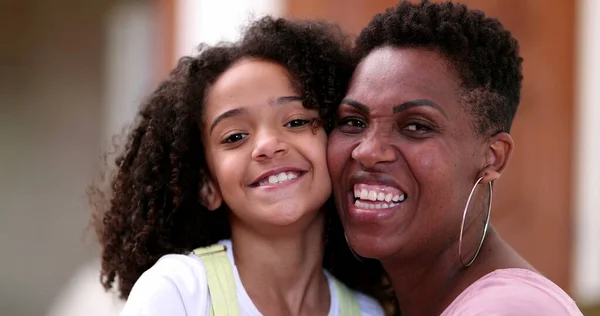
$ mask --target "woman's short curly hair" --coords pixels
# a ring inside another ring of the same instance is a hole
[[[357,38],[355,52],[357,58],[362,59],[372,50],[382,46],[421,48],[435,50],[448,59],[457,72],[464,90],[465,103],[475,119],[474,130],[480,133],[489,135],[498,132],[509,132],[519,103],[522,80],[522,59],[519,55],[519,44],[497,19],[486,17],[482,11],[469,9],[463,4],[448,2],[431,2],[426,0],[418,3],[403,1],[381,14],[376,15]]]
[[[89,192],[94,212],[92,222],[102,247],[102,261],[101,282],[107,290],[117,285],[121,298],[127,298],[136,280],[163,255],[171,253],[186,253],[197,247],[207,246],[230,237],[230,228],[226,210],[208,211],[202,204],[201,190],[206,187],[209,177],[201,135],[203,106],[207,90],[235,62],[245,58],[257,58],[278,63],[288,70],[293,85],[303,97],[304,106],[319,111],[327,131],[331,128],[331,112],[339,103],[347,87],[353,68],[349,41],[335,25],[316,21],[294,21],[265,17],[252,23],[244,31],[241,39],[234,43],[222,43],[212,47],[201,46],[197,55],[182,58],[166,80],[159,85],[142,106],[123,150],[115,161],[117,171],[109,178],[110,186],[106,191],[100,184],[92,185]],[[359,263],[352,255],[344,239],[341,225],[333,204],[329,200],[325,208],[328,226],[324,266],[346,284],[384,302],[394,299],[383,270],[378,262]]]

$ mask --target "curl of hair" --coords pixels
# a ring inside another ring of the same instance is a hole
[[[469,9],[463,4],[446,1],[442,2],[432,2],[425,0],[418,3],[403,1],[383,13],[376,15],[360,34],[356,41],[355,55],[359,60],[365,57],[372,50],[382,46],[431,49],[441,54],[450,61],[457,73],[464,91],[464,102],[475,119],[473,125],[474,130],[483,135],[502,131],[509,132],[520,101],[520,94],[523,76],[518,43],[496,18],[486,17],[482,11]]]
[[[98,184],[93,184],[88,192],[93,208],[92,224],[96,231],[102,250],[101,281],[106,290],[117,287],[121,298],[127,298],[134,284],[142,273],[154,265],[161,256],[172,253],[187,253],[198,247],[207,246],[231,236],[226,210],[209,211],[203,205],[201,191],[208,182],[208,171],[201,137],[203,105],[208,88],[233,64],[243,58],[259,58],[277,63],[288,69],[292,83],[304,97],[304,107],[318,110],[327,131],[332,128],[331,112],[338,104],[346,90],[353,66],[348,40],[336,26],[319,21],[294,21],[265,17],[250,24],[239,41],[234,43],[222,43],[213,47],[201,46],[197,55],[182,58],[166,80],[159,85],[142,106],[122,152],[115,160],[116,172],[110,179],[110,186],[106,191]],[[324,267],[349,286],[372,296],[384,303],[395,302],[384,271],[378,262],[361,263],[353,258],[343,236],[343,232],[333,204],[329,200],[326,209],[330,231],[327,236]]]

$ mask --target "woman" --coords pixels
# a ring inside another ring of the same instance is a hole
[[[141,109],[123,154],[116,162],[117,171],[107,195],[97,195],[96,225],[102,248],[102,282],[107,289],[118,284],[120,295],[127,300],[121,315],[349,315],[384,315],[381,306],[367,294],[384,300],[381,265],[356,272],[358,262],[351,257],[341,232],[326,234],[326,225],[336,227],[335,212],[329,203],[331,187],[326,158],[326,132],[332,124],[322,119],[343,97],[351,71],[350,54],[342,35],[337,28],[325,23],[279,19],[265,17],[250,24],[239,42],[203,48],[198,55],[183,58],[166,81],[159,86]],[[350,291],[338,279],[354,290]]]
[[[500,238],[489,222],[494,179],[499,178],[508,164],[514,146],[509,131],[519,102],[522,77],[518,43],[497,20],[459,4],[422,2],[414,5],[404,0],[393,8],[376,16],[357,38],[355,51],[359,62],[346,95],[337,112],[337,124],[330,136],[328,146],[328,160],[336,202],[349,244],[360,256],[379,259],[392,280],[402,315],[581,315],[573,300],[557,286],[541,275]]]

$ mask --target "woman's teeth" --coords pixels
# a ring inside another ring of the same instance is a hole
[[[361,189],[363,190],[355,190],[354,195],[355,199],[374,201],[397,202],[403,202],[407,196],[404,194],[392,194],[390,193],[386,194],[382,192],[377,192],[372,190]]]
[[[398,203],[369,203],[361,202],[360,200],[356,200],[355,202],[355,206],[362,209],[385,209],[394,207],[400,204]]]
[[[294,179],[298,177],[298,174],[289,172],[287,173],[283,172],[276,175],[272,175],[270,176],[266,179],[260,181],[258,185],[260,186],[267,185],[278,184],[286,182]]]
[[[357,184],[354,190],[355,206],[362,209],[384,209],[396,207],[398,205],[406,199],[406,195],[394,187]]]

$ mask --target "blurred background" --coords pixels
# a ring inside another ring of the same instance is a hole
[[[91,230],[87,227],[90,211],[84,191],[97,170],[102,152],[108,148],[113,135],[120,132],[133,117],[141,100],[168,72],[182,55],[192,54],[198,43],[237,39],[240,26],[253,17],[267,14],[299,18],[323,18],[338,22],[350,35],[356,35],[373,15],[395,4],[395,0],[87,0],[0,0],[0,315],[117,315],[123,303],[110,293],[104,293],[99,283],[98,248]],[[463,2],[501,20],[520,42],[524,60],[524,84],[521,104],[512,133],[516,143],[516,151],[507,172],[497,183],[492,220],[504,238],[540,271],[570,293],[589,316],[600,303],[600,194],[600,91],[600,0],[469,0]]]

